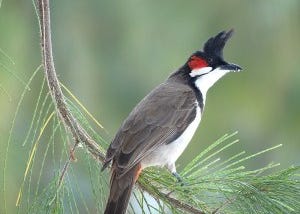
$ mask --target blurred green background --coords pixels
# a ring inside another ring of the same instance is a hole
[[[201,125],[191,143],[178,162],[179,168],[190,160],[203,149],[224,134],[239,131],[238,138],[242,141],[238,147],[249,152],[255,152],[274,145],[283,144],[282,148],[272,152],[252,163],[251,168],[262,166],[271,161],[280,162],[283,167],[300,164],[299,152],[300,148],[300,73],[299,69],[300,51],[300,1],[295,0],[283,1],[239,1],[235,0],[219,1],[181,1],[177,0],[159,1],[145,1],[129,0],[125,1],[77,0],[57,0],[51,2],[54,57],[59,77],[105,127],[109,134],[106,140],[111,140],[121,123],[140,99],[144,97],[151,89],[166,79],[170,73],[182,65],[190,54],[201,47],[207,38],[222,30],[234,28],[236,33],[225,48],[224,54],[226,59],[242,66],[244,71],[240,73],[229,74],[215,85],[209,92],[205,111]],[[39,36],[37,19],[31,1],[4,0],[0,9],[0,48],[13,60],[14,64],[2,53],[0,53],[0,128],[1,162],[2,167],[9,130],[14,113],[24,85],[15,75],[26,82],[40,62]],[[28,128],[35,104],[29,97],[37,96],[41,81],[36,81],[20,112],[12,143],[14,148],[10,155],[9,162],[11,167],[8,175],[10,188],[10,204],[14,202],[24,171],[28,150],[20,146]]]

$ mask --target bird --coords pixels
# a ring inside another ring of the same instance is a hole
[[[119,128],[107,151],[105,159],[103,164],[102,171],[111,164],[111,170],[110,191],[104,214],[125,214],[127,209],[132,190],[142,170],[151,166],[165,167],[176,177],[178,181],[183,181],[176,170],[175,162],[183,152],[191,140],[201,120],[206,100],[206,95],[210,87],[227,73],[240,71],[243,69],[238,65],[226,62],[223,57],[223,49],[227,41],[233,34],[234,30],[231,29],[227,31],[223,31],[210,38],[205,42],[202,50],[198,50],[192,54],[182,66],[174,72],[162,83],[156,87],[137,104]]]

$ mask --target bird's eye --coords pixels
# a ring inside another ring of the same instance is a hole
[[[213,59],[212,58],[208,58],[207,61],[210,65],[213,61]]]

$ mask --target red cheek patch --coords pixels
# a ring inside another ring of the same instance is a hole
[[[189,66],[191,70],[198,69],[205,67],[209,66],[208,65],[208,64],[205,60],[201,58],[196,56],[192,56],[189,62],[188,61],[188,66]]]

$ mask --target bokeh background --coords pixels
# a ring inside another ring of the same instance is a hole
[[[54,57],[60,80],[65,83],[90,111],[105,127],[109,134],[104,138],[111,140],[121,123],[140,99],[144,97],[151,89],[166,79],[170,73],[182,65],[190,54],[201,47],[207,38],[222,30],[234,28],[236,33],[224,49],[225,59],[243,66],[243,72],[229,74],[215,85],[209,92],[204,116],[195,137],[178,162],[179,167],[185,164],[206,147],[224,134],[239,131],[238,138],[242,141],[237,148],[251,153],[282,143],[283,147],[251,162],[250,168],[258,167],[273,161],[281,163],[281,168],[300,164],[300,72],[299,68],[300,52],[300,1],[295,0],[283,1],[240,1],[236,0],[218,1],[181,1],[177,0],[159,1],[143,1],[57,0],[51,2]],[[3,157],[13,116],[24,85],[40,62],[38,25],[34,9],[31,1],[3,0],[0,10],[0,104],[1,113],[0,126],[1,165],[3,166]],[[29,97],[37,96],[41,81],[36,81],[32,87],[19,115],[12,143],[14,151],[10,152],[9,167],[10,203],[14,202],[23,174],[28,151],[20,145],[28,128],[35,104]],[[12,59],[13,63],[5,55]]]

